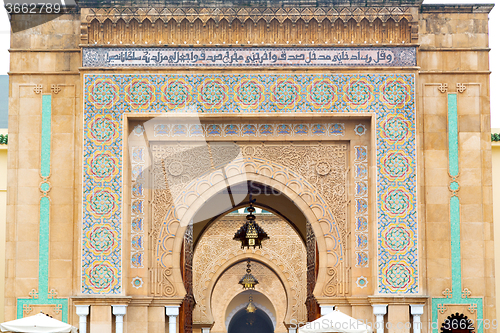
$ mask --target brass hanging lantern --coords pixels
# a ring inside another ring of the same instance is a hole
[[[250,207],[246,210],[250,213],[246,217],[247,221],[235,234],[233,239],[241,242],[241,249],[248,248],[253,247],[253,248],[257,247],[261,248],[263,240],[269,239],[267,234],[255,221],[256,216],[252,214],[256,211],[252,204],[257,200],[250,197]]]
[[[255,285],[259,283],[257,279],[251,274],[250,264],[250,260],[247,261],[247,266],[246,273],[241,279],[239,282],[243,287],[243,289],[255,289]]]
[[[246,308],[246,312],[249,313],[254,313],[257,309],[255,305],[253,303],[253,299],[251,293],[249,297],[249,302]]]

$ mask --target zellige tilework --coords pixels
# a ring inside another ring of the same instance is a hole
[[[418,227],[416,201],[415,79],[413,74],[313,75],[272,75],[268,74],[192,75],[127,75],[89,74],[84,76],[84,148],[83,187],[82,294],[118,294],[122,292],[122,255],[123,159],[122,114],[127,113],[140,113],[154,115],[165,113],[214,113],[232,115],[243,113],[297,114],[318,113],[372,113],[376,118],[376,145],[377,193],[376,212],[377,222],[378,293],[401,293],[416,294],[419,290],[418,247],[417,237]],[[205,129],[207,135],[225,135],[222,133],[265,133],[266,127],[231,128],[209,127]],[[311,132],[311,123],[289,129],[284,125],[272,131],[290,131],[294,137]],[[159,135],[188,129],[157,128]],[[344,129],[340,124],[328,129],[332,134]],[[360,166],[359,175],[368,171]],[[192,128],[193,133],[201,133],[199,128]]]

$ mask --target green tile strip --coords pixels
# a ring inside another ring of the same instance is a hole
[[[449,155],[449,172],[452,177],[457,177],[459,172],[458,151],[458,123],[457,100],[457,94],[448,94],[448,133]]]
[[[460,200],[457,194],[459,187],[457,179],[459,172],[458,145],[458,124],[457,93],[450,93],[448,96],[448,127],[449,161],[449,173],[452,179],[450,182],[450,190],[452,193],[450,200],[450,220],[451,244],[452,289],[444,291],[445,298],[432,298],[432,329],[433,333],[437,333],[439,328],[438,317],[438,311],[444,311],[447,305],[469,305],[469,309],[474,309],[477,313],[478,322],[474,323],[477,333],[483,333],[483,327],[482,323],[483,317],[483,298],[469,298],[468,294],[462,291],[461,260],[461,248],[460,241],[461,237],[460,228]]]
[[[62,320],[68,323],[68,299],[62,298],[56,298],[56,291],[49,291],[48,281],[49,265],[49,239],[50,217],[50,201],[47,194],[50,189],[50,185],[47,180],[50,176],[51,169],[51,94],[44,94],[42,97],[42,116],[41,151],[41,158],[40,173],[43,179],[40,188],[43,194],[40,200],[40,215],[39,238],[39,264],[38,287],[38,292],[34,291],[30,294],[31,298],[21,298],[17,300],[17,318],[23,318],[23,309],[29,309],[31,305],[53,305],[56,311],[62,311]],[[37,314],[32,311],[32,315]]]
[[[42,95],[42,122],[41,145],[41,176],[45,179],[50,176],[51,150],[51,95]]]
[[[458,196],[452,196],[450,199],[450,218],[451,240],[451,258],[452,280],[452,291],[456,292],[453,294],[459,294],[462,290],[461,277],[461,259],[460,230],[460,204]]]

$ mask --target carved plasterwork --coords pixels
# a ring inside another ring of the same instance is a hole
[[[107,18],[116,24],[119,19],[123,19],[127,23],[134,19],[141,23],[147,19],[154,22],[159,19],[166,23],[172,19],[179,24],[185,19],[191,23],[198,19],[205,23],[212,18],[216,23],[225,20],[231,23],[235,20],[242,22],[250,20],[256,23],[262,19],[269,23],[274,19],[282,23],[287,19],[295,23],[300,19],[307,23],[313,19],[320,22],[327,18],[334,21],[338,18],[346,22],[353,18],[359,23],[364,18],[371,22],[378,18],[385,22],[391,18],[396,21],[406,18],[409,22],[414,19],[410,7],[356,7],[338,6],[340,7],[292,8],[275,7],[239,8],[230,7],[226,8],[217,7],[203,8],[181,8],[177,7],[165,8],[104,8],[94,9],[90,8],[82,9],[82,21],[90,23],[95,17],[102,24]]]
[[[264,266],[252,263],[252,274],[260,281],[255,289],[266,295],[274,303],[279,304],[280,314],[277,321],[283,322],[285,314],[289,311],[288,316],[302,321],[306,319],[306,256],[304,243],[290,225],[279,217],[272,215],[257,215],[259,225],[266,231],[270,238],[265,243],[261,249],[249,251],[257,261],[261,257],[276,264],[280,271],[280,275],[286,276],[289,287],[286,295],[276,294],[281,289],[284,293],[283,284],[279,280],[276,274]],[[236,274],[234,284],[226,283],[219,280],[214,290],[210,290],[211,282],[219,278],[216,274],[220,267],[233,258],[246,252],[242,250],[239,243],[231,240],[235,232],[245,222],[245,215],[234,215],[230,214],[213,223],[200,240],[195,251],[193,263],[193,285],[196,304],[195,310],[193,315],[194,323],[209,323],[213,320],[222,320],[223,316],[217,319],[216,315],[224,313],[225,309],[220,307],[227,302],[215,301],[215,299],[230,301],[237,293],[241,292],[241,286],[238,282],[245,270],[246,263],[240,263],[223,273],[224,278],[228,274]],[[209,301],[213,306],[210,312]],[[291,299],[287,305],[287,298]],[[223,291],[221,285],[227,290]],[[233,284],[237,289],[232,288]],[[219,292],[215,291],[219,288]]]
[[[318,281],[316,296],[340,296],[348,293],[346,281],[346,268],[349,264],[346,255],[348,228],[346,223],[347,205],[346,180],[347,176],[347,144],[320,143],[300,144],[269,144],[259,143],[239,144],[231,146],[210,143],[197,146],[170,144],[152,147],[153,157],[153,223],[151,231],[152,240],[152,255],[155,265],[152,269],[154,276],[163,276],[158,272],[174,263],[174,239],[179,236],[176,232],[190,217],[185,213],[196,208],[191,207],[194,200],[204,192],[215,189],[222,185],[227,186],[230,177],[231,181],[259,177],[261,182],[275,182],[281,186],[278,190],[293,193],[311,209],[316,219],[311,222],[316,229],[317,236],[324,252],[320,253],[320,270],[324,268],[329,275],[327,282]],[[316,164],[328,158],[330,167],[328,174],[321,168],[323,175],[319,174]],[[181,173],[169,171],[171,163],[182,164]],[[157,288],[151,293],[160,296],[168,296]],[[169,276],[163,275],[170,281]]]
[[[232,7],[226,8],[125,8],[82,8],[81,24],[82,44],[168,44],[199,44],[203,45],[218,44],[247,44],[250,38],[252,43],[258,42],[295,45],[305,43],[337,44],[337,40],[343,43],[366,43],[370,44],[381,43],[404,43],[415,42],[414,37],[417,32],[417,9],[413,7],[343,7],[290,8],[276,7],[236,8]]]

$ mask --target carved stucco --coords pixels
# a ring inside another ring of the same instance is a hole
[[[270,239],[264,242],[262,249],[252,250],[242,250],[239,243],[232,240],[235,232],[244,222],[246,216],[228,215],[213,223],[200,240],[196,248],[193,261],[194,267],[193,276],[196,305],[194,312],[194,323],[209,323],[222,321],[227,306],[233,297],[240,292],[242,288],[238,281],[245,272],[245,262],[239,263],[225,271],[221,277],[217,276],[220,267],[235,257],[246,253],[252,254],[255,260],[264,260],[272,262],[278,267],[280,275],[286,277],[290,289],[286,291],[283,284],[274,272],[261,264],[252,262],[252,272],[259,282],[256,289],[268,297],[273,303],[277,312],[278,323],[282,323],[285,319],[285,313],[289,319],[305,320],[306,316],[305,300],[306,296],[306,256],[304,243],[290,225],[279,217],[272,215],[257,215],[258,223],[268,234]],[[210,282],[219,279],[212,292]]]
[[[404,18],[410,21],[416,20],[414,9],[410,7],[352,7],[340,6],[342,7],[292,8],[275,7],[245,8],[222,8],[218,7],[210,8],[147,8],[102,8],[96,9],[90,8],[82,9],[82,22],[90,23],[95,18],[101,23],[108,19],[115,23],[122,18],[127,23],[134,19],[141,23],[146,19],[153,22],[160,18],[164,23],[174,19],[179,24],[185,19],[192,23],[199,18],[204,23],[211,19],[217,22],[225,20],[230,23],[236,20],[243,22],[250,20],[256,23],[262,19],[268,23],[275,19],[282,23],[287,19],[296,22],[300,19],[304,20],[306,23],[313,19],[321,22],[325,19],[334,20],[338,18],[346,22],[350,19],[354,19],[359,23],[363,18],[372,22],[378,17],[384,22],[391,18],[397,22]]]
[[[347,176],[347,146],[342,143],[308,143],[269,144],[263,143],[237,144],[232,148],[213,144],[194,146],[171,144],[153,147],[153,222],[151,229],[152,242],[151,253],[154,263],[149,272],[154,277],[151,294],[162,296],[183,296],[184,292],[180,272],[177,268],[183,233],[187,224],[191,222],[194,215],[212,195],[231,185],[251,180],[276,188],[291,199],[309,221],[318,237],[319,261],[319,278],[315,290],[315,296],[339,296],[348,294],[346,285],[349,263],[346,255],[348,228],[346,224],[347,204],[346,182]]]
[[[277,45],[321,44],[334,45],[338,43],[347,44],[353,42],[366,44],[391,43],[398,44],[418,41],[418,7],[376,6],[361,7],[348,6],[311,8],[307,7],[299,8],[270,7],[238,8],[234,7],[222,8],[136,8],[83,8],[81,14],[81,44],[100,45],[153,45],[173,44],[182,46],[191,45],[201,45],[210,46],[218,44],[235,45],[251,43]]]

